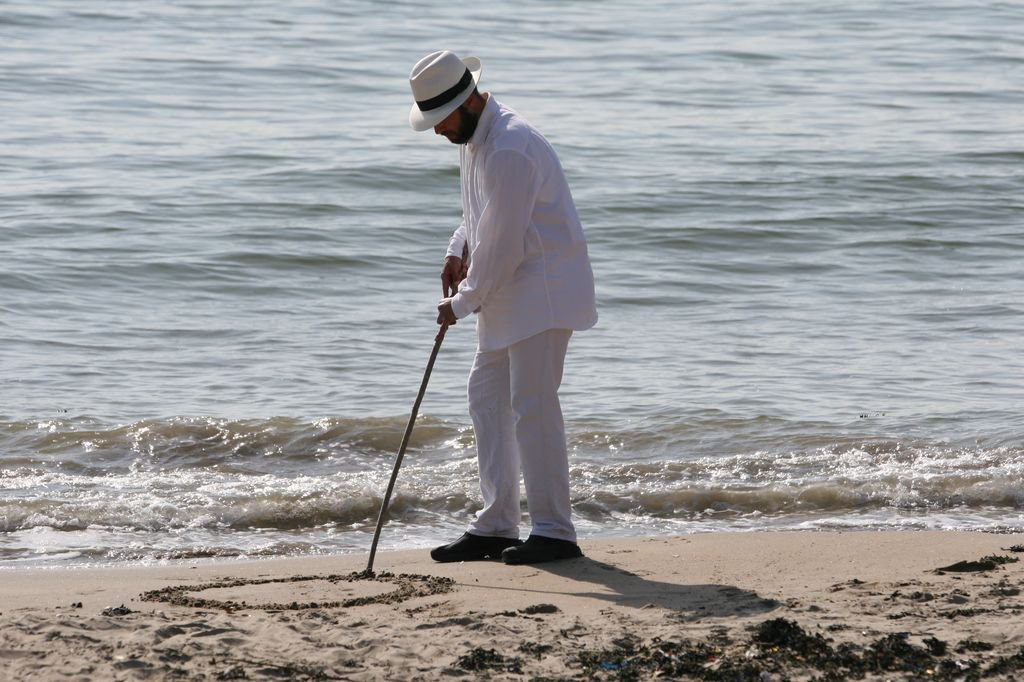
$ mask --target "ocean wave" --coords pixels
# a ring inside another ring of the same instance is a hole
[[[358,526],[374,522],[405,419],[387,418],[299,420],[290,418],[236,421],[195,418],[147,421],[107,428],[84,419],[5,423],[0,530],[7,533],[40,526],[78,531],[95,526],[157,532],[181,528],[298,530],[326,526]],[[811,432],[794,439],[783,421],[715,419],[651,432],[656,422],[631,432],[592,429],[570,431],[573,503],[586,517],[599,522],[623,513],[655,519],[696,518],[711,511],[720,515],[835,513],[884,510],[1002,509],[1012,513],[1024,507],[1024,448],[955,445],[940,442],[886,438],[865,440]],[[479,508],[472,431],[462,426],[428,418],[417,424],[392,510],[396,517],[471,514]],[[747,449],[716,447],[747,436]],[[702,442],[702,451],[687,447]]]
[[[130,470],[175,468],[200,470],[209,467],[224,471],[262,473],[267,466],[279,471],[327,460],[344,462],[354,457],[362,462],[373,461],[382,454],[396,452],[407,424],[407,417],[327,418],[304,420],[287,417],[233,420],[208,417],[180,417],[146,420],[120,425],[112,425],[87,417],[19,421],[0,423],[0,463],[6,468],[36,463],[43,467],[56,466],[85,473],[114,474]],[[420,418],[408,445],[412,450],[439,442],[463,443],[464,428],[430,417]]]
[[[90,418],[0,422],[0,566],[37,561],[56,563],[184,560],[366,550],[406,419],[396,418],[257,419],[237,420],[180,417],[112,426]],[[765,418],[738,419],[710,411],[689,421],[665,416],[644,420],[627,430],[596,422],[570,426],[572,502],[581,535],[809,528],[937,528],[1019,530],[1024,527],[1024,449],[1002,445],[954,444],[940,440],[838,435],[821,425]],[[421,546],[458,533],[481,507],[472,431],[457,423],[427,417],[418,424],[389,509],[387,546]]]

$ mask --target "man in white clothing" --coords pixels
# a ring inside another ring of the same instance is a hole
[[[414,99],[409,118],[414,131],[433,130],[459,146],[463,221],[451,237],[441,275],[443,299],[438,303],[438,324],[450,324],[476,313],[478,346],[468,385],[469,408],[475,431],[484,506],[461,539],[431,551],[433,559],[444,562],[499,558],[510,564],[534,563],[582,556],[571,517],[567,447],[558,393],[566,351],[572,332],[589,329],[597,322],[593,277],[584,236],[564,173],[552,146],[525,119],[476,87],[482,67],[477,58],[460,59],[448,50],[424,56],[409,75]],[[520,472],[524,481],[532,529],[526,543],[519,541]]]

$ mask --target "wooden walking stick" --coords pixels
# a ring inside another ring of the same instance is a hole
[[[448,323],[443,323],[435,337],[434,344],[403,438],[394,463],[393,470],[382,503],[370,550],[366,573],[372,574],[376,550],[383,525],[386,520],[389,503],[397,477],[418,413],[420,405],[424,396],[432,369],[448,327]]]

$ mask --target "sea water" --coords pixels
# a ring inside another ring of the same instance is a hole
[[[448,237],[460,219],[456,149],[441,137],[408,129],[408,70],[425,53],[444,48],[483,59],[481,87],[532,120],[560,154],[588,237],[598,293],[599,325],[572,338],[562,393],[570,451],[574,510],[581,536],[787,529],[951,528],[1024,531],[1024,6],[1016,2],[663,2],[652,0],[460,4],[308,0],[302,2],[45,0],[0,4],[0,565],[108,563],[367,551],[381,499],[433,342],[440,267]],[[455,537],[479,508],[473,434],[465,408],[465,380],[475,347],[474,323],[466,319],[448,331],[399,478],[381,548],[426,547]]]

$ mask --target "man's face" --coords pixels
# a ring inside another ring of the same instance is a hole
[[[469,142],[477,127],[479,116],[474,114],[462,105],[434,127],[435,134],[444,136],[451,142],[455,144],[465,144]]]

